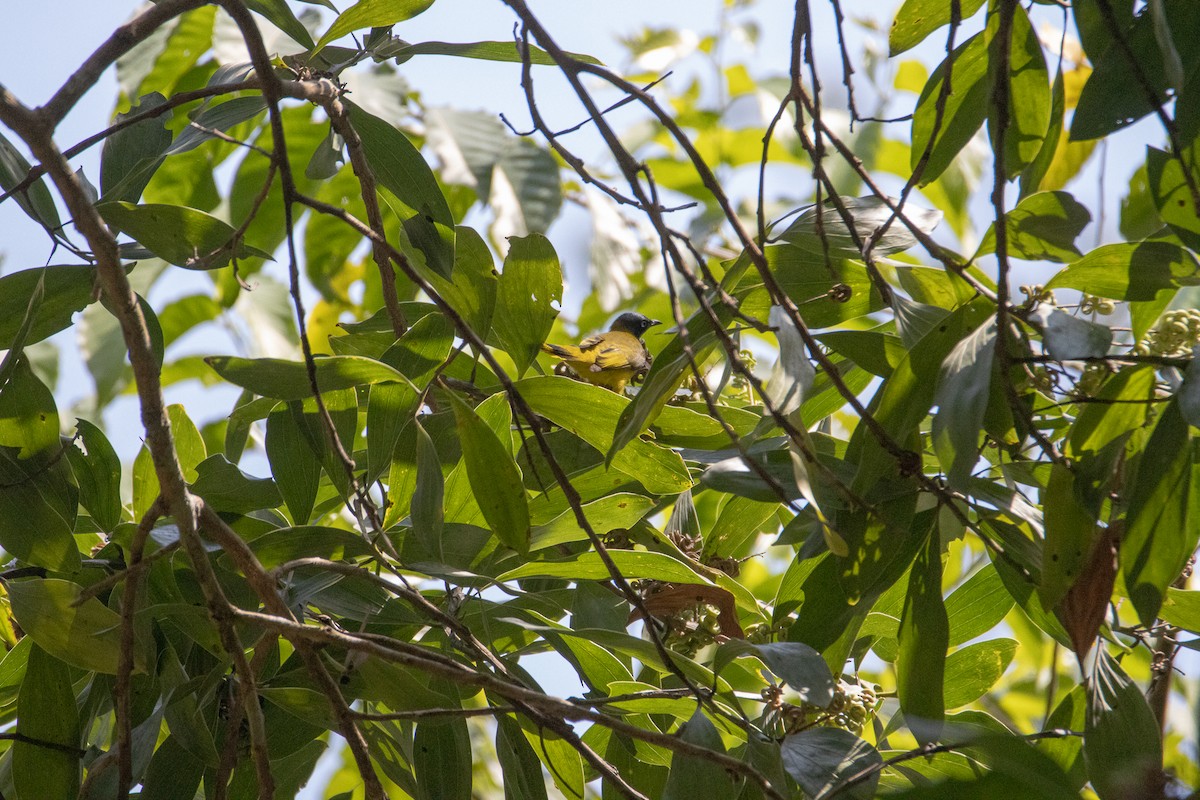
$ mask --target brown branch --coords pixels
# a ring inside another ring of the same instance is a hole
[[[46,104],[32,112],[49,135],[57,126],[81,97],[96,84],[103,72],[119,58],[171,19],[207,4],[209,0],[163,0],[132,20],[118,28],[67,80]]]
[[[344,139],[353,171],[358,180],[368,223],[375,232],[386,239],[386,233],[379,205],[374,174],[367,160],[361,139],[349,118],[348,111],[340,99],[335,97],[327,102],[324,106],[333,128]],[[408,326],[400,307],[395,284],[395,273],[386,251],[372,241],[372,254],[380,274],[384,301],[395,337],[399,339],[406,331]]]
[[[473,670],[453,660],[436,657],[427,649],[383,637],[368,637],[343,632],[327,627],[304,625],[272,615],[233,609],[236,616],[248,623],[276,630],[290,641],[336,646],[374,656],[438,676],[460,685],[484,689],[508,700],[542,710],[562,720],[583,721],[601,725],[621,734],[683,754],[707,759],[754,782],[770,797],[783,800],[780,790],[752,766],[733,757],[684,740],[672,735],[646,730],[603,713],[537,691],[514,685],[494,675]]]
[[[131,539],[128,559],[131,569],[127,574],[121,602],[121,621],[119,654],[117,671],[114,681],[114,711],[117,729],[118,781],[118,800],[127,800],[133,784],[132,759],[131,679],[134,665],[135,644],[134,637],[134,618],[140,581],[140,570],[133,569],[141,563],[147,538],[164,509],[165,504],[160,494],[143,516]]]

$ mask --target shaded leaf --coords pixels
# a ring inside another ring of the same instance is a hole
[[[415,55],[439,55],[504,62],[521,63],[523,59],[515,43],[511,41],[489,41],[458,43],[429,41],[414,43],[404,43],[393,52],[389,51],[400,64]],[[547,52],[533,45],[528,45],[528,60],[533,64],[553,66],[557,63]],[[582,62],[599,66],[603,63],[591,56],[577,53],[568,53],[571,57]]]
[[[424,257],[426,265],[434,272],[449,279],[454,265],[455,241],[455,220],[433,173],[418,150],[406,136],[391,123],[348,103],[353,127],[360,137],[365,154],[378,183],[399,201],[399,205],[392,204],[401,221],[404,234]],[[341,16],[346,16],[361,6],[374,3],[378,5],[395,4],[412,7],[414,14],[424,10],[433,0],[364,0]]]
[[[810,797],[822,796],[839,786],[848,778],[865,771],[869,777],[840,791],[838,795],[859,800],[869,800],[875,796],[882,759],[875,748],[848,731],[825,727],[814,727],[786,737],[782,745],[783,767]]]
[[[1145,301],[1153,300],[1160,291],[1200,283],[1200,267],[1192,256],[1179,245],[1164,241],[1146,241],[1105,245],[1092,251],[1057,274],[1046,285],[1046,289],[1070,288],[1117,300]]]
[[[1090,781],[1101,800],[1119,800],[1143,794],[1146,787],[1155,785],[1162,765],[1162,742],[1157,722],[1141,690],[1102,647],[1098,653],[1096,664],[1088,684],[1087,711],[1083,745],[1083,751]]]
[[[38,303],[24,338],[25,345],[38,342],[70,326],[73,314],[85,308],[92,300],[96,269],[90,266],[52,266],[19,271],[0,277],[0,350],[12,349],[38,286],[43,285],[43,299]]]
[[[1040,304],[1029,316],[1043,326],[1043,335],[1046,348],[1051,357],[1060,361],[1104,357],[1112,344],[1113,333],[1110,327],[1071,315],[1059,309]]]
[[[80,489],[80,502],[87,510],[100,529],[110,533],[122,521],[123,511],[120,488],[121,480],[121,463],[114,449],[102,431],[88,420],[79,419],[75,422],[79,437],[66,452]]]
[[[242,514],[257,510],[278,507],[283,501],[274,480],[267,478],[253,478],[228,461],[223,454],[214,454],[196,466],[197,477],[190,487],[193,492],[204,499],[214,510]]]
[[[11,781],[21,797],[77,797],[80,787],[82,751],[73,753],[69,750],[79,748],[81,738],[79,712],[73,689],[71,672],[66,664],[36,645],[30,651],[24,680],[17,700],[17,733],[26,739],[13,742],[11,753]],[[38,742],[51,743],[67,750],[46,747]]]
[[[896,663],[898,696],[906,723],[922,744],[940,739],[945,711],[943,677],[946,666],[946,651],[949,645],[949,621],[941,590],[942,576],[941,539],[935,527],[928,537],[924,549],[919,553],[911,571],[897,635],[899,646]]]
[[[418,788],[417,800],[470,800],[472,796],[472,752],[469,732],[465,718],[447,721],[419,722],[416,726],[413,741],[413,766]]]
[[[166,115],[148,118],[116,132],[105,139],[101,156],[101,192],[106,206],[109,202],[127,201],[131,204],[136,203],[155,172],[162,163],[172,140],[172,133],[165,128]],[[167,101],[162,94],[155,92],[143,96],[124,114],[117,115],[117,122],[161,106]]]
[[[295,524],[304,525],[310,520],[320,480],[320,463],[313,449],[308,443],[298,417],[300,411],[281,403],[272,410],[267,418],[265,449],[278,490]]]
[[[52,195],[43,178],[39,178],[26,189],[14,194],[13,198],[27,215],[47,229],[56,231],[61,223]],[[7,192],[23,181],[31,170],[31,166],[26,158],[0,133],[0,188]]]
[[[1082,256],[1074,242],[1091,221],[1091,213],[1069,193],[1060,191],[1036,193],[1022,199],[1020,203],[1005,215],[1008,236],[1007,245],[1009,255],[1029,260],[1046,260],[1060,262],[1071,262]],[[974,258],[996,251],[995,227],[993,222]]]
[[[978,328],[958,343],[942,363],[934,399],[939,411],[933,420],[932,433],[933,444],[951,487],[962,487],[979,461],[979,438],[990,397],[992,369],[996,346],[996,322],[992,320]]]
[[[523,554],[528,553],[531,533],[528,499],[521,475],[508,447],[502,443],[495,433],[472,408],[452,393],[447,393],[454,412],[456,427],[470,484],[484,517],[501,542]],[[507,406],[507,396],[497,395],[488,401],[497,400]]]
[[[1122,539],[1120,558],[1121,569],[1128,594],[1144,625],[1153,625],[1168,587],[1179,575],[1195,548],[1200,534],[1192,509],[1200,505],[1200,471],[1195,464],[1200,454],[1183,417],[1178,400],[1174,400],[1163,409],[1141,457],[1129,496],[1125,535]]]
[[[270,358],[251,359],[223,356],[205,357],[205,362],[227,381],[250,390],[260,395],[288,401],[306,399],[313,394],[304,362]],[[394,382],[406,383],[407,379],[395,369],[376,360],[355,356],[331,356],[314,359],[318,387],[322,392],[326,392],[366,385]]]
[[[39,646],[53,656],[81,669],[110,674],[116,674],[120,645],[120,617],[95,598],[90,598],[77,605],[83,587],[69,581],[47,578],[13,582],[8,586],[14,617]],[[135,666],[140,670],[145,668],[141,650],[134,650]]]
[[[680,753],[672,757],[670,772],[661,796],[663,800],[690,800],[705,796],[720,797],[732,795],[733,785],[725,769],[707,759]],[[684,741],[707,748],[721,754],[725,752],[720,736],[712,722],[707,719],[702,710],[697,709],[691,718],[680,727],[677,735]]]

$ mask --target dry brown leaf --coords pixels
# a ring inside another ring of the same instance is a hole
[[[712,605],[718,609],[718,621],[720,633],[726,637],[744,639],[745,634],[738,621],[735,597],[730,591],[714,586],[680,584],[661,590],[644,599],[643,604],[650,615],[657,617],[663,617],[683,610],[701,603]],[[629,617],[630,623],[642,617],[640,613],[636,608]]]

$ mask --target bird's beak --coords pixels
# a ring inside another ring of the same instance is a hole
[[[650,327],[651,327],[663,324],[658,320],[650,320]]]

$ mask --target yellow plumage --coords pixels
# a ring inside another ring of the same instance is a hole
[[[588,337],[578,345],[542,344],[543,351],[563,361],[575,375],[588,382],[621,394],[632,378],[649,370],[651,357],[640,338],[648,328],[661,323],[634,312],[628,312],[619,316],[608,331]]]

